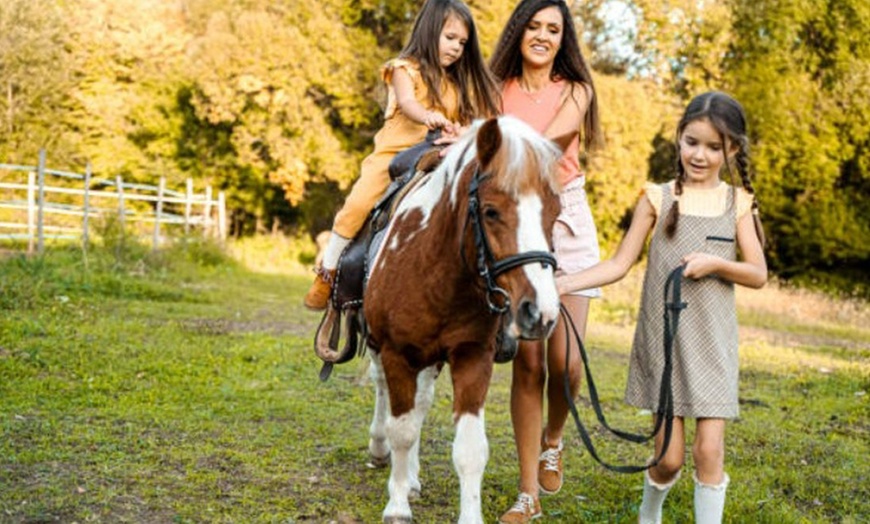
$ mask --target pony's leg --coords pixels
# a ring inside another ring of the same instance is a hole
[[[484,403],[492,373],[492,356],[481,350],[477,352],[461,352],[466,356],[460,360],[451,362],[451,373],[454,390],[454,417],[456,430],[453,446],[453,460],[460,484],[460,509],[459,524],[483,524],[481,505],[481,485],[486,464],[488,460],[489,448],[485,430],[484,413]]]
[[[440,371],[438,366],[432,366],[425,369],[418,375],[417,382],[417,392],[414,410],[417,412],[422,424],[426,417],[433,403],[435,388],[435,384]],[[419,454],[421,435],[421,431],[418,431],[416,440],[411,448],[409,455],[409,476],[411,489],[409,496],[412,500],[420,497],[421,493],[421,484],[419,478],[420,465]]]
[[[386,380],[379,355],[374,352],[370,352],[370,358],[369,375],[375,387],[375,403],[372,421],[369,429],[370,437],[368,448],[371,460],[370,464],[375,467],[380,468],[386,467],[389,463],[390,451],[386,435],[386,423],[389,410],[389,401]]]
[[[386,433],[391,453],[391,471],[388,483],[389,501],[383,513],[383,523],[411,523],[412,519],[409,497],[412,488],[411,465],[411,450],[418,440],[422,424],[422,411],[416,407],[417,393],[417,371],[413,370],[401,356],[391,354],[382,346],[381,356],[387,382],[391,411],[386,424]]]

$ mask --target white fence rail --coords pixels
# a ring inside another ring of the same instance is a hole
[[[176,227],[186,235],[199,228],[204,236],[214,236],[223,241],[227,235],[226,206],[225,195],[221,191],[214,200],[211,186],[207,186],[203,193],[194,193],[193,180],[187,179],[184,191],[168,190],[165,177],[161,177],[157,186],[124,182],[120,175],[113,180],[93,178],[89,163],[84,174],[56,170],[46,168],[46,154],[42,149],[37,166],[27,166],[0,164],[0,239],[25,240],[28,245],[28,253],[43,253],[46,240],[81,240],[83,248],[87,249],[92,223],[91,219],[115,215],[124,231],[134,223],[151,227],[152,247],[157,250],[168,228]]]

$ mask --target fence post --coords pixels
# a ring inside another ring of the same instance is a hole
[[[205,201],[203,213],[203,236],[207,238],[209,229],[212,223],[211,216],[212,194],[212,187],[207,185],[205,195]]]
[[[124,254],[126,238],[125,219],[125,209],[124,196],[123,181],[121,175],[116,175],[116,188],[118,196],[119,204],[118,212],[119,216],[119,235],[118,242],[116,246],[116,259],[118,263],[120,263]]]
[[[44,217],[45,195],[45,175],[46,153],[45,149],[40,149],[39,154],[38,170],[37,174],[38,182],[38,200],[37,223],[38,234],[37,253],[42,256],[44,249]]]
[[[32,255],[35,247],[36,211],[36,173],[33,171],[28,171],[27,205],[28,255]]]
[[[192,207],[193,197],[193,182],[191,178],[186,178],[186,185],[185,207],[184,216],[184,233],[186,238],[189,234],[190,224],[190,220]]]
[[[226,240],[227,234],[226,211],[226,201],[224,192],[220,191],[218,195],[218,230],[220,241],[223,242]]]
[[[121,230],[123,236],[125,228],[125,207],[124,196],[123,181],[121,175],[116,175],[116,189],[118,194],[119,206],[118,211]]]
[[[166,178],[162,176],[159,181],[158,196],[155,212],[155,222],[154,227],[152,251],[157,251],[159,247],[160,224],[162,216],[163,201],[166,182]]]
[[[89,240],[89,227],[90,201],[90,187],[92,172],[92,167],[90,161],[88,161],[86,167],[84,182],[83,209],[82,232],[82,246],[83,252],[87,252]]]

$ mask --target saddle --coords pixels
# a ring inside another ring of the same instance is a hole
[[[334,364],[344,363],[364,352],[365,346],[360,344],[360,338],[365,340],[367,333],[362,311],[364,293],[369,261],[376,253],[386,232],[386,227],[397,205],[407,193],[437,167],[441,160],[440,151],[444,148],[433,144],[440,136],[440,130],[428,132],[424,141],[400,153],[394,158],[389,167],[391,182],[385,194],[370,213],[362,229],[340,255],[330,302],[315,335],[315,353],[324,363],[320,373],[320,379],[325,381],[330,375]],[[345,317],[344,346],[340,352],[338,347],[342,337],[341,329],[342,317]]]

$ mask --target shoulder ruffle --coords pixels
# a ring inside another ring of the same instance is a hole
[[[754,195],[749,193],[742,187],[737,187],[737,219],[742,218],[743,216],[751,211],[752,205],[755,199]]]
[[[412,59],[407,59],[397,58],[387,62],[381,69],[381,73],[383,81],[388,84],[391,82],[393,73],[398,69],[404,69],[414,82],[420,75],[420,68],[418,63]]]
[[[663,192],[662,185],[654,182],[646,182],[641,192],[642,194],[646,196],[648,200],[654,209],[657,216],[661,214],[661,209],[663,197]]]

